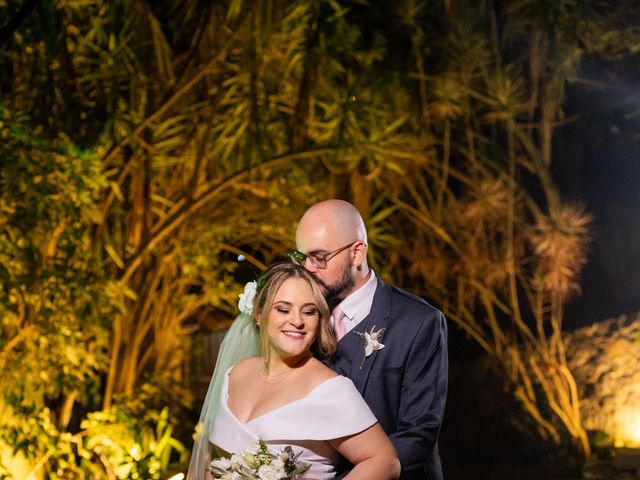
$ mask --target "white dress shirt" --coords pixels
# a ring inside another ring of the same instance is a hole
[[[344,312],[344,333],[346,334],[360,323],[370,312],[377,284],[375,272],[370,268],[370,275],[365,284],[345,298],[339,305],[340,309]],[[333,326],[333,316],[331,320]]]

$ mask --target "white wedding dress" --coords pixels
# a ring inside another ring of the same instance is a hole
[[[298,460],[310,465],[310,469],[304,474],[304,478],[323,480],[333,479],[339,455],[329,444],[329,440],[359,433],[376,423],[376,419],[350,379],[342,376],[333,377],[317,385],[303,398],[284,405],[243,423],[237,419],[228,406],[229,369],[226,374],[221,394],[220,407],[210,434],[210,442],[229,453],[239,453],[262,438],[272,452],[277,453],[290,444],[295,453],[302,452]]]

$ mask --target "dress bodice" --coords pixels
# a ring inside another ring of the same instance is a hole
[[[335,475],[335,468],[339,455],[330,445],[329,440],[335,439],[358,433],[376,423],[376,419],[350,380],[342,376],[333,377],[317,385],[304,397],[276,408],[244,423],[238,420],[228,406],[229,376],[231,368],[227,373],[221,395],[219,411],[210,434],[210,441],[225,451],[232,453],[239,452],[260,439],[264,440],[272,452],[278,452],[287,445],[291,445],[295,452],[302,452],[298,460],[310,465],[310,469],[304,474],[305,478],[324,480],[332,479]]]

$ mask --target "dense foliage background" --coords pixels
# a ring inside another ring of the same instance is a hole
[[[427,298],[444,310],[449,319],[501,365],[520,409],[528,415],[541,438],[588,455],[591,447],[580,421],[577,392],[564,355],[562,328],[565,301],[578,288],[578,276],[586,260],[590,217],[580,205],[562,199],[552,177],[554,132],[566,119],[563,113],[566,86],[580,81],[584,59],[614,65],[637,54],[640,35],[633,1],[564,0],[351,2],[326,0],[286,1],[0,0],[0,163],[0,441],[4,474],[29,471],[45,478],[159,478],[184,467],[193,423],[201,333],[225,327],[233,319],[241,283],[291,247],[297,218],[313,201],[336,196],[353,201],[368,222],[373,267],[383,276]]]

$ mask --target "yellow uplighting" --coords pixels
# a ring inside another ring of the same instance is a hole
[[[616,435],[615,444],[616,447],[640,447],[640,411],[628,409],[618,415],[618,431]]]
[[[632,440],[637,443],[640,444],[640,417],[639,417],[635,419],[635,424],[632,429],[632,436],[631,440]]]

